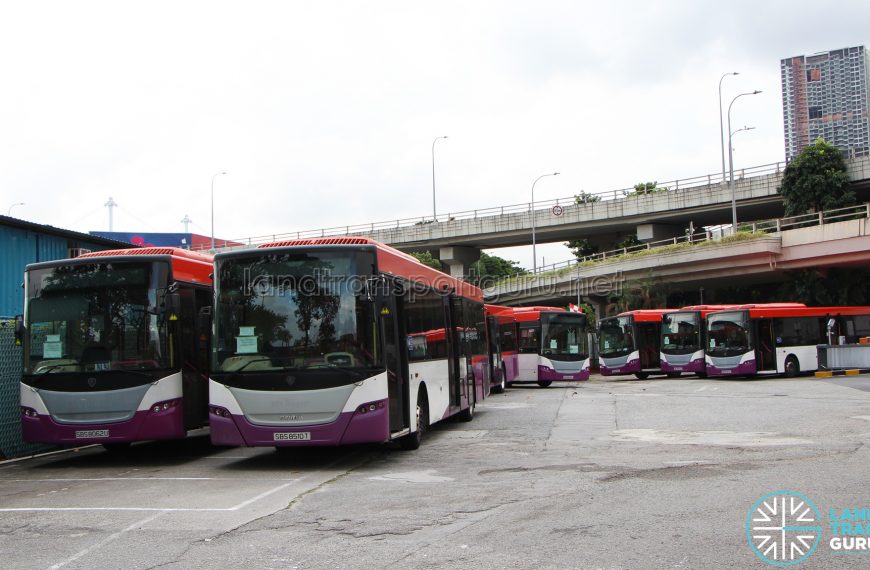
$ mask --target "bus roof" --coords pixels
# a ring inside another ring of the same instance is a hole
[[[170,247],[145,247],[111,250],[105,250],[87,253],[73,259],[95,259],[153,256],[169,256],[172,266],[173,279],[191,283],[212,284],[213,264],[213,258],[210,254],[192,251],[180,248]]]
[[[620,317],[631,316],[635,322],[661,322],[662,315],[676,311],[679,309],[672,309],[647,309],[628,311],[620,313],[615,316]]]
[[[449,288],[462,296],[479,302],[483,302],[483,293],[478,287],[423,264],[412,256],[382,243],[369,238],[359,237],[325,237],[316,238],[279,241],[260,245],[256,249],[308,247],[315,246],[371,246],[375,248],[379,271],[414,282],[423,283],[439,291]]]
[[[836,316],[870,315],[870,306],[827,306],[817,307],[795,306],[784,306],[780,304],[767,305],[759,304],[750,304],[731,307],[726,310],[712,312],[713,315],[721,313],[736,312],[734,311],[748,312],[750,318],[770,318]]]

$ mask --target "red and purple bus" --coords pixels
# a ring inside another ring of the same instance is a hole
[[[87,253],[76,258],[27,265],[25,272],[25,309],[21,333],[24,349],[24,368],[20,386],[22,438],[27,442],[77,445],[99,443],[110,449],[124,448],[134,441],[184,438],[188,431],[208,425],[208,395],[207,372],[210,329],[200,327],[198,315],[212,305],[212,256],[182,249],[152,247]]]
[[[675,309],[653,309],[628,311],[599,321],[599,358],[601,374],[605,376],[627,374],[633,374],[640,379],[648,378],[650,374],[663,374],[661,363],[661,338],[662,316],[675,311]],[[680,374],[672,371],[671,376]]]
[[[481,289],[422,264],[411,256],[367,238],[343,237],[284,241],[216,255],[214,333],[210,387],[210,422],[212,442],[219,445],[288,447],[397,441],[405,449],[417,449],[428,426],[452,416],[471,421],[476,404],[490,392],[490,380],[487,365],[486,322]]]
[[[805,307],[802,303],[771,303],[754,305],[700,305],[690,306],[662,315],[661,344],[661,367],[662,371],[673,376],[684,372],[693,373],[701,377],[706,377],[706,335],[705,328],[706,318],[709,313],[742,307]]]
[[[817,345],[828,343],[834,339],[847,343],[854,343],[859,338],[870,334],[870,307],[818,307],[767,305],[743,305],[732,309],[708,313],[706,321],[706,368],[709,376],[745,376],[782,374],[791,377],[818,369]]]
[[[586,314],[579,312],[573,312],[557,307],[536,306],[532,307],[493,307],[490,311],[498,324],[500,353],[505,384],[522,383],[536,383],[542,387],[548,387],[555,381],[581,381],[589,378],[589,356]]]

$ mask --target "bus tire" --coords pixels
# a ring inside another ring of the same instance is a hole
[[[416,406],[417,428],[415,431],[399,439],[400,449],[407,450],[415,450],[419,448],[421,444],[424,432],[428,429],[428,407],[425,389],[421,386]]]
[[[640,372],[633,374],[635,375],[637,379],[644,380],[648,378],[649,378],[649,374],[644,372]]]
[[[552,383],[552,381],[548,380],[543,380],[537,382],[540,387],[545,388],[549,387]]]
[[[784,373],[786,377],[792,378],[798,376],[800,372],[800,367],[797,358],[793,355],[789,355],[786,359],[784,363]]]
[[[706,372],[697,372],[696,375],[697,377],[702,379],[706,379],[708,376]]]
[[[501,370],[501,379],[499,385],[492,390],[496,393],[504,393],[507,386],[506,377],[506,371],[504,365],[502,365]]]

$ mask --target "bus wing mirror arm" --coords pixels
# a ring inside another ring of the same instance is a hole
[[[23,342],[25,334],[24,320],[22,315],[17,315],[15,318],[14,330],[15,344],[17,346],[21,346]]]

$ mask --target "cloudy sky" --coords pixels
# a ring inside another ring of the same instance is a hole
[[[115,198],[115,231],[180,232],[187,213],[196,233],[210,233],[210,189],[214,173],[228,171],[214,182],[216,235],[227,239],[432,214],[432,140],[448,134],[436,147],[438,213],[527,202],[532,181],[543,172],[561,171],[535,186],[538,200],[612,190],[648,180],[663,181],[721,172],[718,82],[724,72],[740,71],[722,83],[725,106],[738,93],[760,89],[764,93],[735,102],[731,125],[756,127],[735,137],[735,167],[769,164],[784,159],[779,62],[781,58],[870,43],[870,1],[665,1],[592,3],[577,1],[299,2],[90,2],[5,2],[0,9],[0,208],[20,218],[81,231],[108,230],[107,198]],[[537,250],[550,262],[569,257],[568,249],[556,244]],[[530,247],[499,253],[530,267]]]

